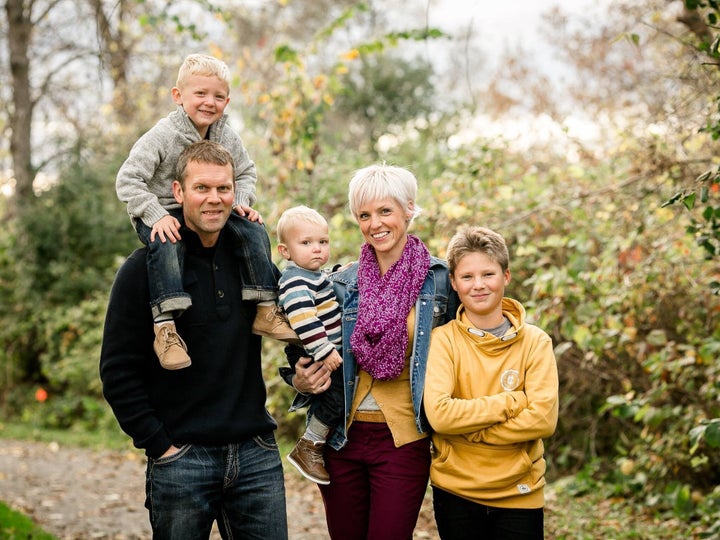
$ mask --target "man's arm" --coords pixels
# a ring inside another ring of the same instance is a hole
[[[132,254],[118,271],[110,296],[105,322],[99,369],[103,387],[103,395],[110,405],[121,427],[132,439],[136,447],[145,449],[148,456],[160,457],[171,447],[172,443],[152,406],[147,392],[148,378],[147,374],[153,362],[158,363],[152,348],[153,336],[153,322],[148,304],[149,297],[145,267],[145,250],[138,250]]]

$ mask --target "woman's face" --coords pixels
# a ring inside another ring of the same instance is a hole
[[[384,198],[367,202],[358,208],[357,217],[361,232],[366,242],[374,248],[378,258],[399,260],[407,240],[407,231],[412,214],[413,203],[408,204],[409,208],[403,208],[398,201],[393,198]]]

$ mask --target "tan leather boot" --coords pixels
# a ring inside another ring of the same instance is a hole
[[[185,368],[191,365],[191,360],[187,352],[187,348],[185,343],[177,333],[174,322],[167,322],[159,325],[155,325],[155,332],[156,336],[153,344],[154,350],[159,359],[161,366],[166,369],[171,370],[175,370]]]

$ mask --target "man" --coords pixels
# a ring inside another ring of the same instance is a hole
[[[240,267],[232,245],[223,228],[231,212],[234,199],[233,157],[220,145],[206,140],[187,147],[178,160],[172,193],[182,207],[185,224],[181,232],[184,244],[183,277],[186,291],[192,296],[192,307],[177,320],[179,334],[184,337],[193,362],[187,369],[168,371],[154,360],[152,315],[150,310],[145,247],[134,252],[120,268],[113,285],[106,317],[100,363],[103,392],[123,430],[131,436],[136,447],[144,449],[148,458],[146,477],[146,503],[154,538],[177,540],[208,538],[215,520],[223,538],[288,539],[282,465],[273,432],[277,425],[265,408],[266,392],[261,370],[261,338],[250,333],[256,310],[255,304],[242,301]]]

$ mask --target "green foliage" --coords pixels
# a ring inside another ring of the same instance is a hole
[[[697,177],[693,187],[684,189],[671,197],[664,204],[669,205],[681,202],[692,215],[691,223],[687,227],[687,232],[695,238],[698,244],[703,248],[708,259],[720,259],[720,166],[706,171]],[[720,6],[715,0],[685,0],[685,8],[690,11],[700,11],[699,15],[705,19],[709,26],[707,34],[696,36],[698,50],[708,55],[714,66],[718,66],[720,39],[717,24],[720,13]],[[715,96],[715,110],[709,117],[703,131],[710,134],[713,140],[720,138],[720,96]],[[720,280],[715,280],[710,283],[711,290],[720,296]]]
[[[70,425],[75,419],[95,416],[96,407],[78,396],[100,396],[96,373],[100,339],[106,296],[122,254],[129,253],[137,243],[126,215],[113,191],[113,163],[86,163],[78,158],[67,166],[56,183],[36,197],[10,225],[0,243],[0,300],[3,305],[13,307],[0,314],[0,388],[6,402],[9,390],[23,382],[43,383],[52,392],[68,392],[55,414],[46,418],[51,425]]]
[[[706,537],[718,536],[719,500],[720,336],[717,332],[720,298],[704,293],[718,284],[718,190],[720,169],[704,174],[678,159],[671,139],[638,140],[628,135],[598,159],[590,155],[569,163],[559,145],[516,151],[500,139],[457,142],[463,115],[428,114],[432,72],[424,64],[387,55],[388,49],[403,41],[443,37],[436,31],[391,32],[342,50],[327,68],[320,53],[329,38],[367,8],[359,3],[326,25],[306,47],[284,44],[274,47],[274,71],[279,79],[268,86],[249,80],[244,88],[254,121],[265,133],[267,145],[250,145],[252,158],[262,166],[258,192],[270,236],[279,213],[292,204],[307,204],[320,210],[330,221],[333,263],[355,260],[362,237],[346,209],[346,185],[354,169],[381,160],[411,168],[420,181],[419,206],[425,210],[412,227],[436,255],[443,256],[451,234],[468,223],[487,225],[503,233],[511,249],[512,282],[507,292],[525,304],[531,321],[546,330],[554,340],[561,382],[559,430],[546,441],[549,480],[577,471],[565,488],[570,497],[598,495],[582,514],[583,531],[602,530],[573,536],[573,522],[556,530],[555,538],[662,538],[661,526],[646,535],[621,525],[638,514],[648,522],[674,515],[693,521]],[[14,414],[40,433],[57,428],[81,431],[118,429],[100,397],[96,366],[106,297],[115,268],[136,242],[123,209],[111,189],[119,161],[103,157],[68,167],[58,184],[39,196],[20,219],[9,223],[0,237],[0,303],[9,308],[0,315],[0,380],[4,414]],[[294,393],[279,377],[276,369],[286,361],[280,343],[264,343],[263,368],[268,387],[268,408],[279,422],[281,436],[293,439],[303,427],[304,414],[287,412]],[[404,78],[413,79],[420,95],[397,89]],[[671,196],[685,178],[698,178],[700,184]],[[39,385],[48,391],[47,400],[33,399]],[[380,134],[390,134],[388,145],[375,145]],[[685,537],[678,525],[666,538]],[[595,508],[616,525],[601,524]],[[672,212],[671,203],[684,204],[683,212]],[[705,2],[686,2],[689,8],[705,7]],[[693,151],[678,142],[683,157]]]
[[[712,261],[702,262],[701,250],[684,233],[685,219],[662,207],[662,175],[645,174],[616,183],[612,178],[629,178],[625,171],[598,165],[556,167],[524,162],[523,158],[481,140],[447,154],[441,174],[430,182],[431,197],[419,200],[427,212],[417,225],[436,253],[442,254],[450,234],[470,221],[491,227],[503,233],[511,248],[512,281],[508,293],[523,301],[533,322],[550,332],[556,345],[561,383],[559,431],[546,442],[550,476],[576,469],[596,457],[632,460],[635,475],[607,477],[622,496],[650,497],[654,493],[665,493],[661,499],[669,510],[688,513],[687,493],[706,492],[719,482],[720,459],[712,447],[715,427],[710,428],[710,440],[704,438],[693,452],[689,429],[720,415],[720,336],[716,330],[720,303],[715,296],[697,293],[713,279]],[[617,158],[614,167],[633,162]]]
[[[12,510],[6,505],[0,502],[0,540],[57,540],[56,537],[44,531],[25,516]]]
[[[622,539],[673,540],[681,538],[703,538],[700,527],[684,519],[680,519],[670,511],[659,511],[656,506],[633,496],[633,490],[621,487],[629,481],[622,480],[620,471],[607,470],[599,461],[587,465],[574,476],[561,478],[547,486],[546,518],[546,535],[557,540],[579,540]]]
[[[414,120],[425,120],[435,108],[434,101],[434,86],[432,82],[433,68],[428,62],[420,59],[409,61],[390,55],[383,55],[362,56],[342,79],[342,89],[337,102],[336,113],[342,117],[344,122],[351,121],[351,129],[341,133],[342,139],[348,143],[360,135],[368,141],[370,150],[380,136],[390,131],[398,131],[403,128],[405,123]]]
[[[443,36],[442,32],[434,29],[409,30],[402,32],[391,32],[371,41],[363,41],[342,52],[330,67],[324,67],[318,56],[318,49],[333,34],[345,26],[359,13],[366,11],[367,7],[361,3],[350,7],[319,31],[303,51],[284,42],[274,49],[274,60],[281,75],[271,88],[258,92],[257,103],[260,107],[260,120],[268,124],[269,139],[278,186],[281,192],[288,186],[305,183],[308,177],[313,175],[320,155],[326,145],[332,145],[335,138],[334,131],[323,139],[323,129],[331,112],[353,112],[352,120],[362,119],[360,126],[371,126],[371,135],[377,135],[381,124],[406,121],[429,112],[432,87],[428,81],[432,72],[427,64],[406,62],[385,57],[382,53],[404,40],[427,40]],[[373,108],[376,112],[371,119],[368,115],[371,108],[365,99],[353,100],[352,97],[361,87],[368,97],[375,92]],[[348,75],[352,65],[359,61],[366,63],[365,67],[353,76]],[[344,106],[337,107],[336,101],[340,95],[345,97]],[[401,84],[406,84],[405,90],[412,86],[410,93],[402,91]],[[412,77],[412,81],[404,82],[406,77]],[[307,66],[319,66],[312,70]]]

